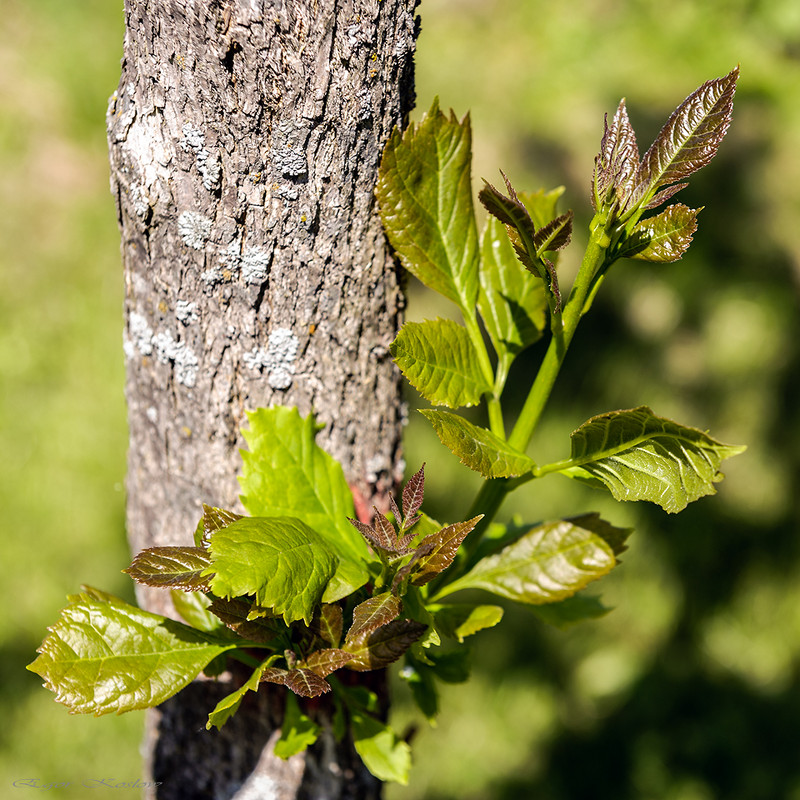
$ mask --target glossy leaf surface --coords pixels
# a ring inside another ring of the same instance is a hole
[[[223,622],[209,610],[211,601],[205,593],[199,592],[186,592],[178,590],[171,590],[170,595],[174,608],[186,623],[199,630],[210,632],[218,632],[225,629]]]
[[[595,160],[595,166],[592,202],[595,210],[614,197],[622,208],[636,186],[636,176],[639,165],[639,152],[635,133],[630,123],[624,99],[621,100],[610,126],[606,118],[600,152]]]
[[[319,650],[312,653],[304,660],[300,666],[306,667],[319,676],[323,678],[335,671],[346,665],[352,658],[351,654],[343,650],[335,648],[330,648]]]
[[[136,555],[130,567],[123,571],[139,583],[155,587],[196,591],[206,589],[208,584],[208,578],[204,573],[211,563],[210,556],[204,548],[194,547],[164,546],[145,549]]]
[[[209,611],[229,628],[243,638],[251,641],[265,644],[271,642],[284,628],[281,620],[272,616],[252,615],[253,609],[253,602],[240,597],[225,598],[219,597],[214,597],[208,607]]]
[[[233,643],[217,643],[211,637],[185,625],[139,609],[117,598],[95,599],[90,591],[70,597],[70,605],[64,610],[39,649],[39,657],[27,668],[43,677],[46,687],[56,693],[56,700],[68,706],[72,712],[102,714],[154,707],[184,688],[217,656],[235,647]]]
[[[452,320],[438,319],[434,321],[428,320],[421,323],[409,322],[403,326],[390,348],[394,360],[406,378],[424,398],[435,405],[442,405],[452,408],[476,405],[484,394],[490,392],[492,388],[486,381],[479,365],[478,355],[466,329]]]
[[[470,572],[446,586],[439,592],[438,597],[444,597],[458,590],[480,588],[511,600],[533,604],[550,603],[570,596],[590,582],[608,573],[617,564],[613,549],[604,539],[593,531],[570,520],[559,520],[534,527],[515,542],[497,553],[480,560]]]
[[[352,640],[368,635],[378,628],[389,623],[399,615],[401,607],[400,599],[390,592],[386,592],[368,599],[356,606],[353,612],[353,622],[348,633],[348,639]]]
[[[213,507],[203,504],[203,516],[200,523],[201,533],[201,542],[195,542],[200,546],[206,546],[211,535],[218,530],[220,530],[235,520],[242,518],[242,515],[224,509]]]
[[[254,670],[251,676],[243,685],[220,701],[209,715],[205,729],[210,730],[212,726],[220,729],[237,711],[246,693],[250,691],[256,692],[265,670],[277,656],[272,656]]]
[[[724,459],[743,452],[743,447],[724,445],[700,430],[684,426],[655,415],[647,406],[630,410],[611,412],[591,418],[572,434],[571,466],[579,467],[604,484],[617,500],[645,500],[656,503],[669,513],[679,512],[690,502],[715,492],[714,484],[723,478],[718,469]]]
[[[299,519],[323,537],[339,558],[336,574],[326,590],[324,601],[332,602],[347,595],[366,582],[369,576],[363,563],[371,558],[366,543],[346,520],[354,515],[352,496],[341,466],[316,444],[315,437],[318,429],[312,416],[302,418],[295,408],[273,407],[248,414],[251,429],[242,431],[250,451],[242,451],[243,471],[240,482],[243,491],[242,502],[250,514],[263,517],[290,516]]]
[[[369,771],[380,780],[399,783],[404,785],[408,784],[408,777],[411,766],[411,750],[407,743],[398,739],[394,731],[379,720],[358,710],[352,710],[351,721],[354,746]]]
[[[708,81],[687,97],[673,113],[642,159],[637,176],[637,194],[642,197],[653,192],[660,187],[680,181],[707,164],[716,153],[730,125],[735,88],[739,73],[738,66],[724,77]]]
[[[263,671],[262,681],[284,685],[297,695],[308,698],[317,697],[330,691],[331,687],[329,683],[310,669],[300,667],[289,669],[270,667]]]
[[[689,208],[684,205],[676,203],[667,207],[664,211],[653,217],[643,220],[636,225],[631,236],[621,251],[620,256],[653,262],[666,263],[675,261],[681,258],[691,244],[693,235],[697,228],[697,218],[699,210]]]
[[[493,627],[501,621],[505,610],[501,607],[496,605],[475,605],[458,603],[436,605],[432,610],[437,626],[442,633],[461,642],[467,637],[473,635],[481,630]]]
[[[494,217],[488,216],[481,241],[482,266],[481,271],[481,291],[479,299],[479,311],[497,353],[501,355],[505,352],[517,354],[541,338],[545,323],[547,304],[543,283],[521,266],[502,223]]]
[[[214,594],[228,599],[253,594],[258,605],[272,610],[283,617],[286,623],[302,619],[308,624],[328,585],[336,570],[338,559],[326,540],[300,520],[291,517],[240,519],[212,536],[209,548],[212,558],[210,586]]]
[[[476,302],[478,289],[478,239],[473,206],[471,180],[471,130],[468,116],[460,123],[454,115],[444,116],[435,100],[433,106],[418,124],[412,124],[402,134],[396,128],[384,150],[376,191],[384,229],[403,266],[427,286],[458,304],[467,314],[471,314]]]
[[[383,668],[400,658],[413,643],[417,641],[425,631],[427,626],[414,620],[397,619],[375,630],[354,636],[348,635],[342,648],[353,655],[353,659],[347,664],[348,668],[358,671],[366,671]]]
[[[412,583],[417,586],[421,586],[427,583],[450,566],[455,558],[459,548],[464,539],[475,527],[482,518],[482,514],[467,521],[456,523],[445,527],[423,539],[409,564]]]
[[[511,477],[522,475],[532,470],[535,464],[528,456],[512,448],[504,441],[490,431],[475,425],[455,414],[439,410],[420,410],[422,414],[431,422],[441,442],[467,466],[486,478]]]

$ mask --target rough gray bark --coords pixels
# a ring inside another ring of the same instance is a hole
[[[113,191],[117,199],[125,275],[125,344],[129,417],[128,529],[132,549],[189,542],[203,502],[237,510],[240,433],[246,410],[277,403],[315,412],[325,427],[319,442],[343,464],[357,499],[368,506],[398,482],[402,468],[399,445],[402,416],[398,377],[386,349],[398,327],[404,301],[376,214],[374,188],[382,145],[395,125],[402,124],[413,103],[413,55],[417,30],[413,0],[125,0],[126,30],[121,81],[109,107],[108,124]],[[279,763],[265,748],[280,718],[280,701],[266,690],[248,698],[249,707],[218,733],[205,733],[204,718],[226,687],[210,682],[196,684],[150,716],[147,748],[152,780],[162,781],[158,798],[375,797],[374,782],[363,784],[353,752],[325,737],[310,756]],[[154,589],[139,593],[142,606],[171,616],[169,597]]]

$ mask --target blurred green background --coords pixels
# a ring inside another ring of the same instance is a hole
[[[579,333],[533,449],[538,461],[565,457],[570,431],[594,413],[641,404],[749,450],[729,463],[719,491],[674,518],[643,504],[622,505],[556,476],[522,489],[503,509],[531,521],[597,510],[614,523],[636,528],[622,567],[598,586],[612,614],[563,632],[545,626],[530,613],[509,611],[501,627],[476,637],[474,681],[447,687],[437,730],[420,725],[411,787],[389,790],[389,797],[437,800],[712,800],[800,800],[800,544],[796,482],[800,465],[798,286],[800,270],[800,5],[793,0],[544,3],[539,0],[423,0],[417,63],[418,108],[426,109],[436,93],[460,115],[471,109],[475,139],[474,179],[496,179],[502,167],[520,190],[565,185],[565,204],[576,210],[578,232],[560,267],[566,277],[575,269],[589,212],[588,188],[604,117],[624,95],[643,150],[674,107],[701,82],[742,65],[732,127],[717,158],[680,194],[682,203],[705,206],[693,247],[681,262],[662,266],[633,262],[617,263]],[[85,777],[137,778],[142,715],[95,719],[69,716],[24,668],[69,593],[84,581],[128,597],[122,487],[126,441],[121,340],[122,281],[113,204],[108,191],[104,111],[118,78],[123,28],[121,4],[100,0],[4,0],[0,22],[0,498],[6,612],[0,622],[0,786],[25,778],[78,782]],[[430,513],[449,519],[468,508],[476,483],[412,412],[408,443],[409,467],[428,461]],[[412,286],[411,318],[450,313]],[[397,725],[410,721],[413,713],[402,687],[398,687]],[[542,354],[534,347],[517,374],[524,384]],[[85,788],[52,790],[61,798],[83,798]]]

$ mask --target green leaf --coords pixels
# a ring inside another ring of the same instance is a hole
[[[716,153],[730,125],[733,101],[739,70],[738,66],[727,75],[718,79],[708,81],[687,97],[673,113],[643,157],[636,177],[637,187],[635,195],[638,199],[653,195],[656,189],[684,179],[708,163]]]
[[[599,597],[586,595],[579,593],[573,596],[554,603],[534,606],[531,610],[544,622],[559,629],[564,630],[578,623],[599,618],[605,616],[611,609],[603,604]]]
[[[432,653],[430,655],[433,664],[432,668],[437,679],[452,684],[464,683],[469,679],[471,670],[470,651],[468,647],[461,647],[449,651]]]
[[[356,710],[351,710],[351,726],[355,748],[369,771],[379,780],[407,785],[411,762],[411,753],[409,745],[398,738],[392,729],[375,718]]]
[[[491,392],[492,388],[486,381],[479,364],[478,354],[465,327],[451,320],[438,319],[434,321],[427,320],[421,323],[409,322],[404,325],[390,347],[395,362],[406,378],[423,397],[435,405],[442,405],[452,408],[477,405],[483,394]]]
[[[368,635],[377,629],[387,624],[398,617],[401,609],[401,600],[390,592],[386,592],[368,599],[357,606],[353,611],[353,622],[347,635],[351,641]]]
[[[96,715],[154,707],[183,689],[218,655],[235,648],[235,644],[215,642],[213,638],[185,625],[139,609],[111,596],[91,590],[72,597],[38,651],[40,655],[27,668],[43,677],[45,687],[56,693],[56,700],[68,706],[73,713],[92,713]]]
[[[318,430],[312,415],[302,419],[296,409],[278,406],[248,414],[250,429],[243,432],[250,451],[243,451],[242,502],[251,515],[265,517],[290,516],[299,519],[323,537],[339,559],[337,570],[323,597],[324,602],[333,602],[348,595],[364,584],[369,577],[365,564],[371,558],[365,540],[348,523],[347,518],[355,516],[351,494],[341,466],[315,443],[315,437]]]
[[[493,605],[452,604],[440,604],[430,607],[435,620],[436,625],[443,634],[462,642],[465,638],[485,629],[493,627],[501,621],[505,610],[501,606]]]
[[[258,605],[283,616],[286,623],[302,619],[309,625],[315,608],[321,601],[328,583],[335,573],[338,559],[325,539],[300,520],[292,517],[258,517],[238,520],[212,536],[209,547],[212,558],[210,586],[214,594],[227,598],[254,595]]]
[[[396,619],[374,630],[346,637],[343,649],[352,654],[354,658],[346,665],[351,669],[358,671],[368,671],[383,668],[400,658],[408,649],[426,630],[427,626],[414,620]]]
[[[174,546],[151,547],[136,555],[130,567],[122,571],[128,574],[138,583],[161,588],[180,589],[186,591],[195,591],[208,589],[207,573],[203,572],[210,566],[210,558],[205,548]]]
[[[547,302],[543,283],[521,266],[503,226],[496,218],[488,216],[481,242],[482,265],[480,277],[481,291],[478,304],[479,310],[496,352],[501,356],[506,352],[515,355],[537,341],[541,336],[546,323]]]
[[[185,622],[197,629],[202,631],[219,633],[226,630],[220,619],[209,610],[211,602],[207,595],[201,592],[187,592],[176,590],[171,590],[170,595],[175,609]]]
[[[568,597],[609,572],[617,564],[613,548],[603,538],[587,527],[583,527],[574,520],[560,520],[539,525],[499,552],[480,560],[470,572],[442,588],[435,599],[439,599],[462,589],[483,589],[502,597],[524,603],[537,604],[549,603]]]
[[[425,663],[416,659],[409,653],[406,658],[406,663],[399,673],[399,677],[408,684],[418,708],[432,724],[439,711],[439,693],[435,681],[433,669]]]
[[[268,658],[254,670],[250,677],[243,685],[220,701],[209,715],[205,728],[209,730],[213,727],[220,729],[238,710],[245,695],[249,691],[257,692],[264,672],[279,656],[273,655]]]
[[[307,716],[301,712],[298,702],[294,694],[287,694],[283,722],[280,737],[275,744],[274,749],[275,755],[285,760],[296,754],[304,751],[317,740],[321,731],[320,727]]]
[[[633,531],[633,528],[620,528],[609,523],[602,519],[598,513],[593,512],[568,519],[568,521],[593,532],[607,543],[616,557],[627,550],[627,540]]]
[[[468,115],[459,123],[453,114],[448,118],[439,109],[437,99],[419,124],[409,126],[402,135],[396,128],[384,149],[376,192],[385,231],[403,266],[427,286],[458,304],[466,315],[472,316],[478,293],[478,240],[473,206],[471,180],[471,129]]]
[[[667,207],[664,211],[657,215],[639,222],[634,228],[633,233],[623,243],[618,253],[618,257],[628,257],[651,262],[666,263],[679,260],[691,244],[692,238],[697,228],[697,217],[701,209],[692,209],[677,203]]]
[[[523,453],[516,450],[490,431],[475,425],[455,414],[439,410],[423,410],[419,411],[432,423],[441,442],[457,456],[462,463],[486,478],[515,477],[531,471],[535,466],[533,460]]]
[[[612,412],[592,417],[572,434],[572,452],[569,467],[580,467],[605,485],[617,500],[647,500],[655,503],[671,514],[681,511],[688,503],[715,492],[714,484],[723,478],[718,468],[723,460],[743,452],[745,448],[721,444],[702,431],[680,425],[665,418],[655,416],[647,406],[629,410]]]

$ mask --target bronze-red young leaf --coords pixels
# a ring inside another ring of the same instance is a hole
[[[329,683],[310,669],[304,668],[296,668],[289,670],[271,667],[264,670],[261,678],[261,682],[270,682],[284,685],[300,696],[310,698],[317,697],[330,691],[331,687]]]
[[[357,606],[353,611],[353,622],[347,635],[349,639],[365,635],[390,622],[399,615],[401,608],[401,601],[389,591],[368,599]]]
[[[600,153],[595,160],[594,189],[592,201],[595,208],[607,200],[609,191],[613,188],[620,204],[624,206],[624,201],[632,192],[635,186],[635,178],[639,165],[639,152],[635,133],[630,123],[623,97],[609,127],[606,115]]]
[[[404,487],[402,499],[404,521],[408,522],[414,517],[422,506],[424,494],[424,472],[425,464],[423,463],[421,467],[411,478]]]
[[[341,636],[343,627],[343,615],[341,607],[335,604],[322,604],[320,608],[316,613],[309,627],[312,633],[324,642],[333,648],[337,648],[341,640]]]
[[[370,633],[346,638],[344,647],[354,658],[345,666],[356,671],[367,671],[383,668],[400,658],[408,649],[427,629],[426,625],[413,620],[397,619]]]
[[[199,547],[177,546],[163,546],[145,549],[136,555],[130,567],[123,571],[139,583],[155,587],[195,591],[207,589],[210,576],[202,574],[211,564],[211,559],[206,549]]]
[[[337,648],[332,648],[312,652],[305,660],[302,666],[306,667],[319,676],[323,678],[344,666],[353,658],[352,654]]]
[[[415,552],[415,556],[425,549],[425,553],[415,560],[415,567],[413,571],[412,584],[419,586],[424,585],[451,565],[463,540],[474,528],[484,516],[480,515],[467,521],[457,523],[447,526],[423,539],[419,547]]]
[[[213,507],[203,504],[203,516],[202,520],[203,530],[203,541],[207,543],[210,537],[213,533],[226,527],[244,516],[234,512],[219,508]]]
[[[637,175],[637,198],[642,198],[659,187],[668,185],[684,179],[708,163],[716,153],[730,125],[733,102],[739,71],[738,66],[724,77],[708,81],[688,96],[672,114],[651,146],[643,157]]]
[[[208,610],[215,615],[228,627],[242,637],[251,641],[262,643],[267,643],[273,640],[284,628],[282,622],[271,616],[261,616],[254,618],[248,618],[253,610],[253,604],[241,598],[225,598],[213,597],[209,606]]]

